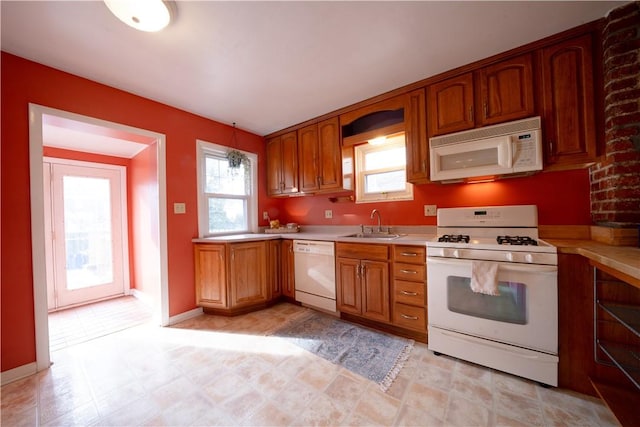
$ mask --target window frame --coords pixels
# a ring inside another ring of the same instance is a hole
[[[232,149],[229,147],[197,139],[197,197],[198,231],[200,238],[226,235],[249,233],[254,233],[258,231],[258,181],[257,177],[258,167],[258,158],[257,154],[241,150],[233,149],[241,152],[246,155],[250,163],[249,171],[250,175],[249,191],[249,195],[242,197],[235,195],[228,195],[234,198],[247,199],[247,229],[230,232],[209,233],[208,193],[205,193],[206,158],[209,156],[221,158],[226,158],[227,152]]]
[[[406,157],[406,135],[404,131],[400,133],[386,136],[390,139],[402,135],[404,136],[402,143],[396,142],[388,142],[382,145],[361,144],[354,147],[355,177],[355,189],[356,203],[369,203],[391,201],[397,201],[414,200],[413,193],[413,184],[406,181],[407,166],[405,161],[404,168],[397,167],[393,167],[378,169],[371,171],[363,171],[365,154],[372,152],[382,151],[388,148],[396,148],[400,146],[404,149]],[[370,193],[365,193],[365,179],[367,174],[397,171],[403,169],[405,176],[405,189],[401,191]]]

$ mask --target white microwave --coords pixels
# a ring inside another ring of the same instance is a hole
[[[526,173],[542,170],[543,164],[540,126],[541,122],[540,116],[502,124],[430,138],[429,142],[430,152],[430,177],[431,181],[459,182],[469,178],[490,177],[495,178],[499,176]]]

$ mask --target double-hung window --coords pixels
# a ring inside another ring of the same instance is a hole
[[[374,202],[398,200],[413,200],[413,186],[406,179],[406,162],[405,139],[404,132],[386,138],[378,144],[369,143],[356,146],[354,150],[356,167],[356,202]]]
[[[244,233],[257,231],[257,154],[242,152],[249,160],[237,167],[230,167],[227,153],[230,148],[202,141],[198,141],[198,203],[199,233],[200,237],[228,234]]]

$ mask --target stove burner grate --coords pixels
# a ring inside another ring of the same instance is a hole
[[[501,244],[510,245],[528,245],[537,246],[538,242],[530,237],[526,236],[497,236],[496,240],[498,244],[503,245]]]
[[[458,243],[462,242],[465,243],[469,243],[470,239],[469,235],[452,235],[446,234],[438,238],[438,242],[445,242]]]

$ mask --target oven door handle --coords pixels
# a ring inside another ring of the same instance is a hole
[[[556,265],[547,265],[537,264],[533,265],[525,264],[500,262],[498,261],[486,261],[489,262],[494,262],[498,264],[501,271],[512,271],[528,273],[545,273],[552,274],[557,272],[558,268]],[[472,260],[462,259],[445,258],[427,257],[427,268],[431,265],[458,266],[466,266],[470,268]]]

